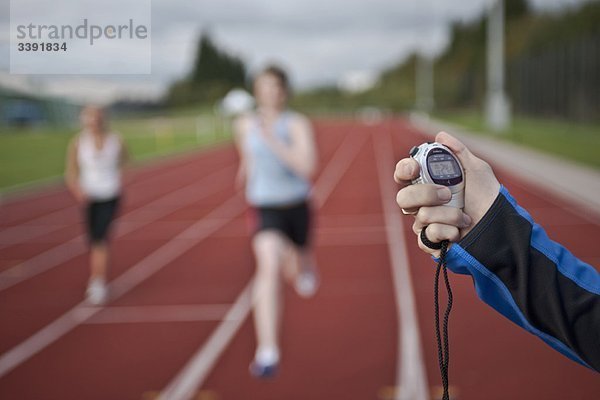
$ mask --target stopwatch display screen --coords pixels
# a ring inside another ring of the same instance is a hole
[[[454,163],[451,161],[438,161],[430,163],[430,168],[433,175],[441,177],[450,176],[455,176],[457,172]]]
[[[429,174],[435,183],[447,186],[452,186],[462,182],[462,173],[459,165],[454,156],[449,153],[444,149],[440,148],[435,148],[430,151],[427,156],[427,166]]]

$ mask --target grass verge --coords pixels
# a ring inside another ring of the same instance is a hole
[[[117,119],[111,122],[112,130],[119,132],[127,144],[134,161],[145,160],[150,158],[172,154],[208,146],[218,142],[229,140],[232,135],[227,121],[217,120],[210,113],[198,116],[179,116],[163,118]],[[0,134],[0,191],[7,191],[59,176],[63,173],[66,151],[68,143],[78,130],[66,128],[61,130],[55,128],[41,127],[27,129],[3,128]]]
[[[505,132],[498,134],[492,133],[486,126],[483,116],[479,113],[467,111],[447,112],[436,113],[435,117],[463,127],[476,134],[491,135],[564,158],[569,159],[596,168],[600,168],[600,158],[598,154],[600,147],[600,124],[583,124],[557,120],[515,116],[509,129]]]

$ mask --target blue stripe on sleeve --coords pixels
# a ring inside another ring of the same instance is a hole
[[[592,368],[566,345],[556,338],[541,331],[530,324],[516,304],[508,289],[499,278],[480,263],[459,245],[455,243],[451,247],[447,255],[447,265],[453,272],[470,274],[474,279],[475,288],[479,298],[519,326],[540,338],[550,346],[572,360],[579,363],[585,367]]]
[[[595,270],[591,265],[584,263],[576,258],[572,253],[562,246],[549,238],[543,228],[536,224],[528,212],[517,204],[515,200],[503,186],[500,192],[510,203],[521,216],[529,221],[532,225],[532,232],[531,245],[556,265],[559,272],[564,276],[569,279],[582,288],[596,295],[600,295],[600,273]]]

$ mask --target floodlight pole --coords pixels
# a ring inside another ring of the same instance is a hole
[[[504,131],[509,127],[511,118],[509,101],[504,88],[505,84],[504,45],[504,0],[494,0],[489,12],[487,28],[487,85],[486,108],[486,121],[489,128],[496,132],[500,132]]]
[[[433,110],[434,104],[434,80],[433,57],[420,53],[417,55],[416,66],[416,106],[419,111],[429,114]]]
[[[415,101],[416,109],[420,112],[429,115],[433,110],[435,106],[434,81],[434,65],[435,57],[431,48],[426,44],[431,44],[431,37],[432,31],[430,30],[422,36],[420,49],[417,53],[415,67]],[[436,16],[437,10],[432,0],[421,0],[426,8],[430,19],[432,22],[437,20]]]

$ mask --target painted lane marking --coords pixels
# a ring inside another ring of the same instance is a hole
[[[111,296],[111,301],[118,299],[167,265],[221,228],[229,221],[241,214],[245,207],[244,203],[240,195],[236,194],[209,213],[207,221],[200,220],[181,232],[172,239],[162,245],[132,266],[109,284],[109,292]],[[100,311],[101,307],[89,307],[86,301],[82,301],[64,314],[4,354],[0,358],[0,378],[54,342]],[[179,240],[189,235],[191,233],[196,236],[196,240]]]
[[[172,192],[130,212],[122,217],[118,222],[115,237],[121,237],[145,226],[173,212],[173,207],[167,207],[172,201],[177,201],[178,209],[184,207],[215,193],[228,181],[222,177],[234,172],[234,166],[229,166],[209,175],[198,181]],[[85,245],[85,235],[81,234],[74,238],[37,255],[0,273],[0,292],[28,279],[32,278],[87,252]],[[147,210],[153,210],[152,215],[147,214]],[[134,218],[140,213],[144,218]],[[200,196],[193,196],[194,192],[199,192]]]
[[[230,308],[232,304],[191,304],[187,305],[169,305],[147,306],[124,306],[104,307],[100,312],[96,313],[90,318],[84,321],[85,324],[117,324],[165,322],[188,322],[211,321],[219,321],[223,319]],[[85,314],[87,310],[82,311]]]
[[[382,205],[384,213],[388,246],[394,281],[394,285],[397,303],[399,340],[397,358],[396,385],[398,389],[396,400],[430,400],[420,338],[420,334],[416,314],[415,299],[406,247],[406,240],[400,213],[395,203],[395,193],[392,178],[394,163],[392,151],[393,146],[389,132],[385,131],[374,135],[373,147],[377,164]]]
[[[252,281],[250,281],[238,297],[231,310],[236,315],[240,317],[239,321],[233,322],[225,320],[220,323],[207,342],[203,344],[182,369],[173,379],[161,393],[160,400],[187,400],[192,399],[216,364],[221,354],[227,347],[251,311],[251,297]],[[352,141],[352,135],[347,135],[332,157],[323,171],[314,187],[315,203],[318,209],[323,206],[337,185],[368,138],[368,135],[362,135]]]

